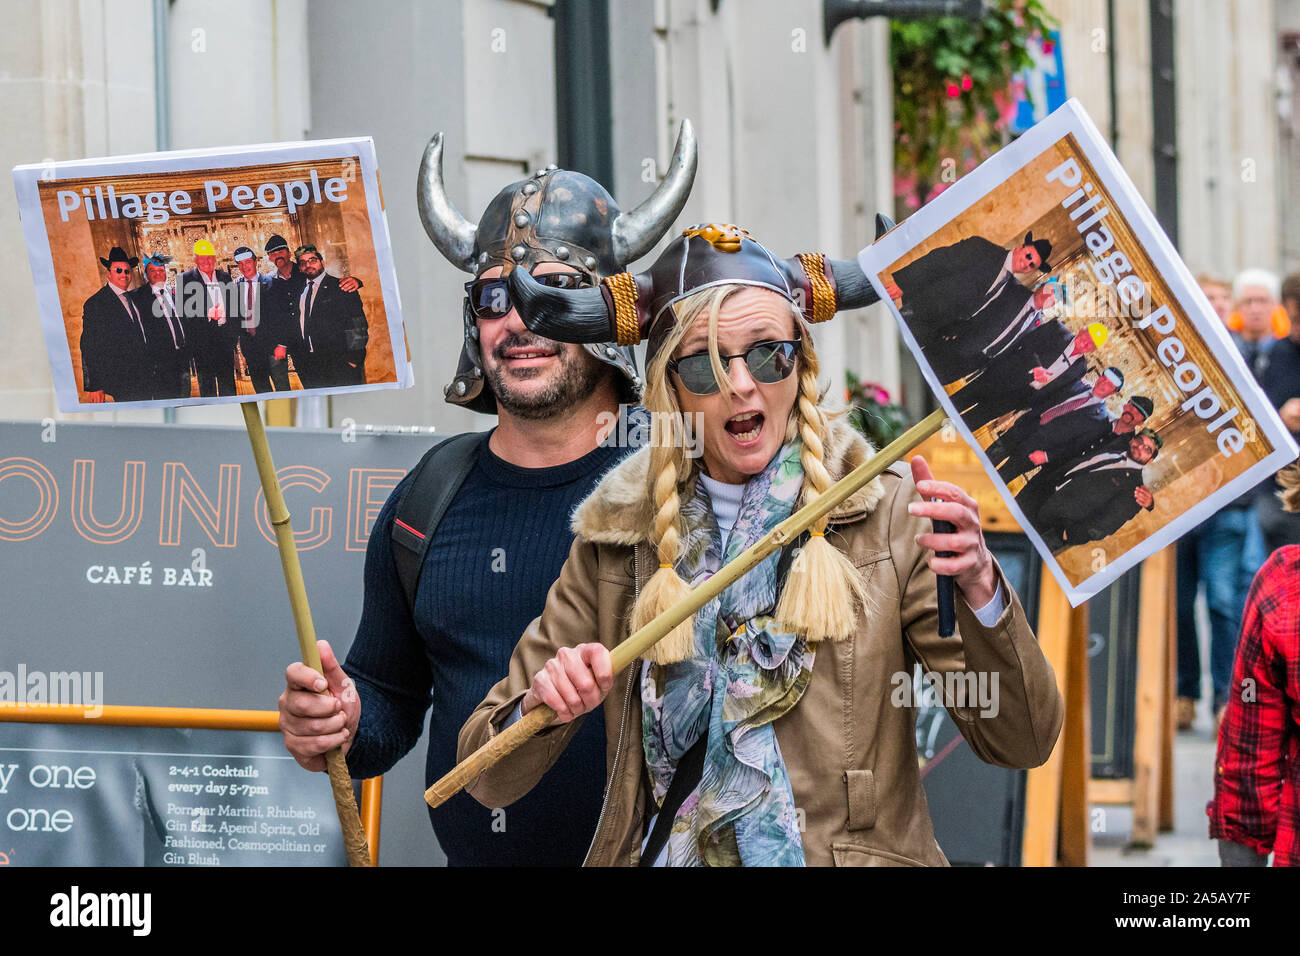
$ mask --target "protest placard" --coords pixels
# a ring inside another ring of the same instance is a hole
[[[362,138],[164,153],[17,166],[13,172],[58,404],[62,411],[85,411],[126,404],[141,407],[236,402],[308,392],[340,392],[411,385],[394,268],[371,139]]]
[[[980,452],[983,465],[1074,605],[1083,601],[1296,457],[1297,446],[1244,364],[1236,347],[1114,155],[1078,102],[1071,100],[859,255],[860,264],[896,316],[907,344],[960,433]]]

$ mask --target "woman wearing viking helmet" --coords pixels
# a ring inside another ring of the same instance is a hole
[[[509,671],[472,715],[459,736],[462,759],[523,713],[544,703],[561,724],[522,745],[468,787],[481,803],[501,808],[528,791],[562,752],[579,717],[604,703],[608,780],[603,811],[586,861],[591,864],[744,865],[943,865],[919,779],[913,711],[900,699],[917,663],[925,672],[966,676],[948,686],[996,688],[992,700],[946,699],[956,725],[981,759],[1008,767],[1033,767],[1047,760],[1062,725],[1062,706],[1054,677],[1015,597],[983,542],[975,504],[960,488],[933,479],[923,461],[897,465],[849,498],[785,552],[771,555],[620,675],[611,674],[608,651],[867,458],[871,447],[818,399],[818,360],[808,325],[876,298],[856,264],[807,254],[783,261],[734,225],[687,229],[646,273],[611,275],[595,288],[574,291],[545,289],[520,270],[511,273],[510,293],[526,323],[537,333],[562,341],[647,341],[645,406],[653,414],[651,443],[613,469],[573,515],[574,545],[542,615],[531,624],[514,651]],[[939,638],[935,573],[955,576],[958,634]],[[693,420],[701,454],[690,453],[685,416]],[[932,533],[931,519],[950,521],[954,534]]]

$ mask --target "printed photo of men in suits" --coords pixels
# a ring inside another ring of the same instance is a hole
[[[256,254],[247,246],[240,246],[232,253],[238,272],[231,287],[231,311],[238,319],[238,347],[243,357],[252,386],[255,392],[286,391],[291,390],[287,355],[285,351],[286,339],[282,329],[284,322],[284,311],[279,300],[271,294],[272,277],[258,273]]]
[[[175,289],[168,284],[166,264],[171,258],[163,255],[148,255],[142,260],[145,282],[130,293],[144,321],[146,330],[153,376],[152,399],[191,398],[193,378],[192,321],[183,316],[177,304]]]
[[[98,259],[107,272],[106,283],[84,302],[80,344],[83,384],[86,400],[91,403],[138,401],[152,399],[153,380],[147,327],[140,309],[127,290],[132,273],[139,261],[138,257],[128,256],[122,248],[113,246],[107,258]]]
[[[1053,476],[1101,450],[1124,450],[1132,436],[1152,414],[1153,402],[1145,396],[1134,396],[1127,401],[1118,417],[1113,418],[1106,409],[1105,398],[1123,386],[1123,375],[1112,366],[1096,380],[1080,401],[1077,395],[1041,412],[1031,412],[1022,417],[986,449],[986,454],[998,467],[999,474],[1007,483],[1038,468],[1029,483],[1050,482]]]
[[[1072,394],[1088,370],[1086,357],[1105,345],[1110,331],[1104,323],[1094,322],[1074,334],[1059,320],[1052,320],[1024,333],[1015,344],[995,358],[975,377],[951,396],[963,419],[973,431],[1007,414],[1032,408],[1046,408]]]
[[[363,384],[365,380],[365,358],[370,334],[360,295],[342,290],[339,278],[326,273],[324,257],[314,245],[302,245],[294,252],[297,265],[305,281],[296,304],[297,324],[288,331],[288,350],[304,388],[315,388]]]
[[[194,243],[194,268],[181,273],[177,293],[183,315],[192,322],[192,342],[200,397],[236,395],[234,364],[239,322],[231,317],[227,298],[231,281],[229,273],[215,268],[216,256],[214,245],[205,238]]]
[[[1027,485],[1015,499],[1052,552],[1109,537],[1144,509],[1150,511],[1155,505],[1154,496],[1145,483],[1143,469],[1157,457],[1164,441],[1152,430],[1144,427],[1129,440],[1127,448],[1102,450],[1057,475],[1049,482],[1032,489]]]
[[[948,246],[936,248],[894,272],[887,293],[894,299],[940,382],[950,384],[984,366],[988,356],[984,353],[1016,326],[1041,276],[1050,270],[1051,241],[1028,234],[1011,250],[980,236],[971,236]]]

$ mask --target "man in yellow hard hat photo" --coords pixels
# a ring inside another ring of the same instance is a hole
[[[952,400],[968,427],[975,430],[1008,413],[1029,408],[1047,409],[1068,397],[1087,371],[1086,356],[1105,346],[1110,331],[1103,323],[1095,322],[1073,332],[1058,318],[1043,323],[1020,336],[1016,343],[988,364],[980,374],[952,395]]]
[[[196,241],[193,247],[195,267],[182,273],[178,283],[177,296],[182,313],[193,326],[193,347],[200,397],[235,395],[235,351],[240,323],[231,317],[227,296],[231,281],[230,273],[216,268],[216,248],[207,238]]]

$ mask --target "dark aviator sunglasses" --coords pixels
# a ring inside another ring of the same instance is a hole
[[[720,355],[723,368],[728,370],[733,359],[743,358],[753,381],[763,384],[773,384],[788,378],[795,366],[794,360],[801,347],[801,339],[784,341],[766,341],[757,343],[741,354]],[[669,370],[675,372],[684,386],[694,394],[703,395],[713,394],[719,390],[708,352],[702,351],[670,360],[666,365]]]
[[[480,278],[465,283],[465,289],[471,315],[475,318],[488,320],[502,318],[512,310],[506,277]],[[571,290],[590,286],[591,282],[587,277],[576,273],[551,273],[532,276],[538,283],[554,289]]]

